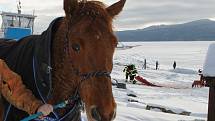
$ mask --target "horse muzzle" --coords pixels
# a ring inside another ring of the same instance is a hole
[[[115,110],[108,112],[108,111],[103,113],[99,113],[102,111],[98,110],[100,109],[95,106],[91,106],[90,110],[91,114],[90,114],[93,120],[94,121],[113,121],[115,119],[116,115],[116,108],[113,109]]]

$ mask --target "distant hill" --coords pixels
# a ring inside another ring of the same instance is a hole
[[[152,26],[147,28],[135,30],[121,31],[116,32],[116,34],[120,41],[215,41],[215,21],[212,21],[208,19],[204,19],[200,20],[194,21],[188,23],[172,25],[166,25]]]

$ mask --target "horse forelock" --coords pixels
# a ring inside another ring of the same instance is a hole
[[[113,32],[112,27],[112,18],[108,13],[106,10],[106,6],[101,2],[95,1],[89,1],[85,3],[84,2],[80,2],[76,8],[76,10],[69,15],[66,15],[67,20],[70,27],[72,27],[76,28],[73,26],[78,25],[79,27],[83,27],[80,29],[88,31],[90,28],[92,33],[92,29],[96,29],[100,31],[103,30],[108,30],[109,32]]]

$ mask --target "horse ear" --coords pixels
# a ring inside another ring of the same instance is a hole
[[[120,1],[112,5],[107,8],[106,9],[111,16],[113,17],[119,14],[122,10],[126,1],[127,0],[120,0]]]
[[[64,8],[66,15],[71,15],[73,11],[77,8],[78,4],[78,0],[64,0]]]

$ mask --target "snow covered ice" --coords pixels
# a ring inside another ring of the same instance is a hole
[[[114,86],[113,91],[114,96],[117,103],[117,114],[116,121],[206,121],[207,117],[208,93],[208,87],[200,88],[191,88],[192,82],[199,79],[198,69],[202,68],[209,44],[213,42],[131,42],[133,43],[128,42],[122,44],[126,45],[133,46],[133,48],[123,49],[117,49],[114,56],[114,66],[112,74],[112,78],[124,83],[125,75],[122,71],[125,64],[135,64],[138,70],[140,76],[142,76],[149,81],[155,84],[160,85],[165,87],[148,87],[143,85],[139,85],[127,84],[127,90],[119,89]],[[185,111],[190,112],[190,116],[180,115],[176,114],[164,113],[159,110],[155,109],[151,110],[146,110],[147,105],[157,106],[166,108],[178,113]],[[147,69],[145,70],[143,69],[144,59],[148,60],[147,61]],[[159,70],[155,70],[155,62],[159,60]],[[175,60],[177,64],[175,71],[172,65]],[[137,95],[137,97],[131,97],[126,95],[133,94]],[[128,102],[132,99],[135,102]]]

